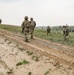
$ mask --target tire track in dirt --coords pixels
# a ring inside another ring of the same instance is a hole
[[[23,41],[24,39],[16,35],[15,33],[11,33],[12,32],[4,31],[4,30],[2,30],[0,31],[0,35],[5,37],[8,38],[17,42],[19,45],[22,45],[24,48],[26,48],[26,49],[32,49],[33,51],[39,52],[42,55],[49,57],[49,58],[52,58],[55,59],[57,61],[63,64],[65,64],[65,65],[70,65],[74,63],[74,56],[73,53],[67,52],[66,53],[60,50],[60,51],[58,50],[57,49],[55,50],[54,48],[48,47],[43,45],[42,43],[41,44],[39,44],[41,41],[49,43],[46,41],[38,38],[35,38],[35,40],[30,40],[30,43],[27,43]],[[37,41],[40,41],[40,42],[37,42]],[[41,41],[40,40],[41,40]],[[52,44],[52,43],[51,44]]]

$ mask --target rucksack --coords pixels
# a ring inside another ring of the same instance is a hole
[[[30,25],[35,27],[36,24],[33,20],[32,22],[31,20]]]

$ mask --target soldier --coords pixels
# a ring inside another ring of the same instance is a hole
[[[47,26],[47,34],[48,36],[48,32],[49,34],[51,30],[50,26]]]
[[[69,35],[69,30],[67,26],[63,26],[63,30],[64,40],[67,40],[67,36]]]
[[[24,33],[24,20],[21,25],[22,29],[22,33]]]
[[[22,25],[22,32],[24,32],[25,36],[25,42],[28,42],[28,37],[29,33],[30,23],[28,20],[28,16],[25,16],[24,20],[25,18],[24,22],[23,20],[21,27]]]
[[[30,20],[30,29],[31,39],[33,39],[34,28],[36,27],[36,22],[32,20],[34,19],[31,17]]]
[[[2,21],[0,18],[0,25]]]

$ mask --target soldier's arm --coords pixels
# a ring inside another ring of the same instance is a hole
[[[21,25],[22,31],[23,34],[24,32],[24,23],[23,21]]]
[[[36,22],[34,20],[35,26],[36,28]]]
[[[22,22],[21,27],[24,27],[24,22]]]
[[[29,27],[31,27],[31,21],[29,21]]]

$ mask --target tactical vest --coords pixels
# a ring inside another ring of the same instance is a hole
[[[35,25],[36,25],[34,21],[30,21],[30,26],[35,27]]]
[[[24,23],[24,27],[29,28],[30,24],[29,21],[25,20]]]

